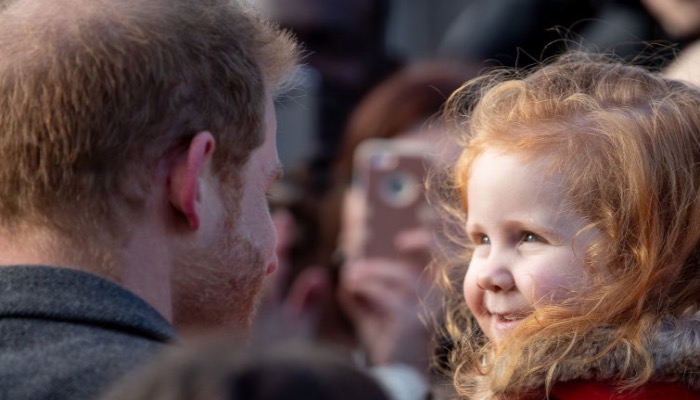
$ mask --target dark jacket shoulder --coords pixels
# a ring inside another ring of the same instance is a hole
[[[0,399],[92,399],[113,382],[150,359],[175,337],[174,329],[157,311],[137,296],[116,284],[91,274],[68,269],[34,266],[0,267]]]

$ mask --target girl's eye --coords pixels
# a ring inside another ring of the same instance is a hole
[[[481,235],[478,241],[477,240],[477,244],[488,245],[490,245],[490,239],[489,237],[485,235]]]

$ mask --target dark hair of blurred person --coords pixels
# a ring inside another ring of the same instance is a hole
[[[467,59],[479,59],[490,65],[514,66],[520,68],[535,64],[569,50],[577,49],[614,54],[633,63],[658,67],[665,63],[669,54],[664,53],[668,38],[639,0],[474,0],[465,3],[463,10],[447,28],[437,51],[439,55]],[[693,3],[685,0],[645,0],[645,3]]]
[[[386,396],[375,380],[347,360],[322,347],[298,346],[275,346],[264,349],[243,348],[218,338],[208,343],[174,348],[143,371],[120,383],[102,400],[357,400],[387,400]]]

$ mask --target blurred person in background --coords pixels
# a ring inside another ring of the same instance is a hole
[[[351,330],[348,320],[338,310],[327,312],[325,308],[337,305],[335,301],[328,299],[337,283],[337,277],[328,274],[327,267],[330,256],[326,248],[329,242],[335,243],[335,235],[327,241],[322,227],[330,222],[335,228],[340,216],[325,212],[326,193],[334,184],[333,168],[343,135],[343,125],[362,92],[371,86],[367,81],[370,65],[377,59],[366,54],[355,54],[355,50],[367,44],[366,26],[360,23],[364,2],[340,1],[340,8],[332,6],[334,2],[310,1],[309,8],[296,8],[285,2],[276,3],[271,0],[272,15],[307,40],[303,44],[308,53],[301,84],[279,98],[285,119],[279,120],[280,129],[286,132],[287,146],[304,148],[307,153],[314,153],[310,159],[294,160],[284,179],[272,187],[269,200],[278,237],[277,252],[279,261],[277,274],[267,281],[260,314],[256,322],[256,335],[261,342],[277,337],[278,317],[288,321],[294,328],[286,332],[296,337],[336,336],[330,342],[343,343],[353,340],[345,333]],[[350,41],[338,47],[315,48],[320,43],[312,38],[327,36],[330,42],[336,36]],[[281,158],[285,153],[299,153],[299,151],[280,147]],[[326,325],[335,327],[336,323],[344,328],[325,330]],[[316,82],[321,70],[325,75],[322,81]],[[314,129],[311,135],[298,129]],[[382,41],[373,40],[369,46],[373,47]],[[318,321],[321,315],[325,315],[323,324]],[[325,127],[320,127],[321,118]],[[329,319],[336,322],[328,324]],[[318,329],[326,331],[319,334]]]
[[[243,348],[234,344],[238,341],[207,338],[206,342],[172,349],[143,370],[132,379],[122,383],[100,400],[358,400],[389,400],[375,380],[347,360],[328,350],[314,346],[274,346],[262,349]]]
[[[438,224],[428,221],[418,228],[398,232],[393,241],[396,256],[365,256],[363,248],[371,239],[367,226],[371,219],[380,217],[363,198],[367,195],[358,186],[355,163],[357,150],[369,140],[381,138],[390,146],[404,144],[422,149],[427,162],[441,163],[450,158],[450,151],[440,147],[444,133],[440,124],[433,120],[449,95],[466,81],[476,76],[480,69],[474,64],[434,59],[418,62],[407,67],[380,85],[358,106],[348,124],[340,157],[336,166],[336,185],[326,206],[338,210],[341,220],[325,219],[326,253],[341,264],[338,294],[341,307],[350,319],[366,364],[371,366],[389,392],[399,399],[418,399],[432,391],[431,382],[438,377],[430,365],[434,355],[444,343],[435,343],[433,324],[440,323],[432,317],[438,313],[439,305],[434,297],[432,272],[429,267],[440,232],[435,231]]]
[[[285,339],[280,334],[326,343],[354,358],[361,354],[363,364],[369,366],[396,399],[422,398],[427,393],[432,342],[430,329],[419,315],[432,285],[432,280],[426,268],[431,258],[431,232],[425,230],[409,236],[410,258],[367,260],[352,252],[357,246],[346,239],[361,236],[357,197],[352,195],[353,155],[361,142],[374,138],[413,140],[421,143],[427,153],[437,151],[435,144],[442,136],[440,126],[430,124],[431,117],[438,112],[450,93],[479,72],[476,67],[466,63],[438,60],[424,60],[404,68],[377,86],[360,103],[353,113],[344,134],[344,142],[334,170],[334,186],[322,201],[300,213],[298,209],[281,207],[279,222],[280,266],[288,266],[287,277],[278,281],[276,287],[268,287],[279,302],[276,306],[263,308],[258,316],[256,333],[267,343]],[[288,324],[280,329],[282,320]]]

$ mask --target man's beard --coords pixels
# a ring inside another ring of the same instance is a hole
[[[176,261],[173,285],[173,318],[175,327],[185,332],[219,329],[225,329],[244,336],[249,333],[265,273],[264,258],[259,250],[247,239],[235,233],[233,218],[227,218],[219,240],[211,246],[191,250],[181,259]]]

